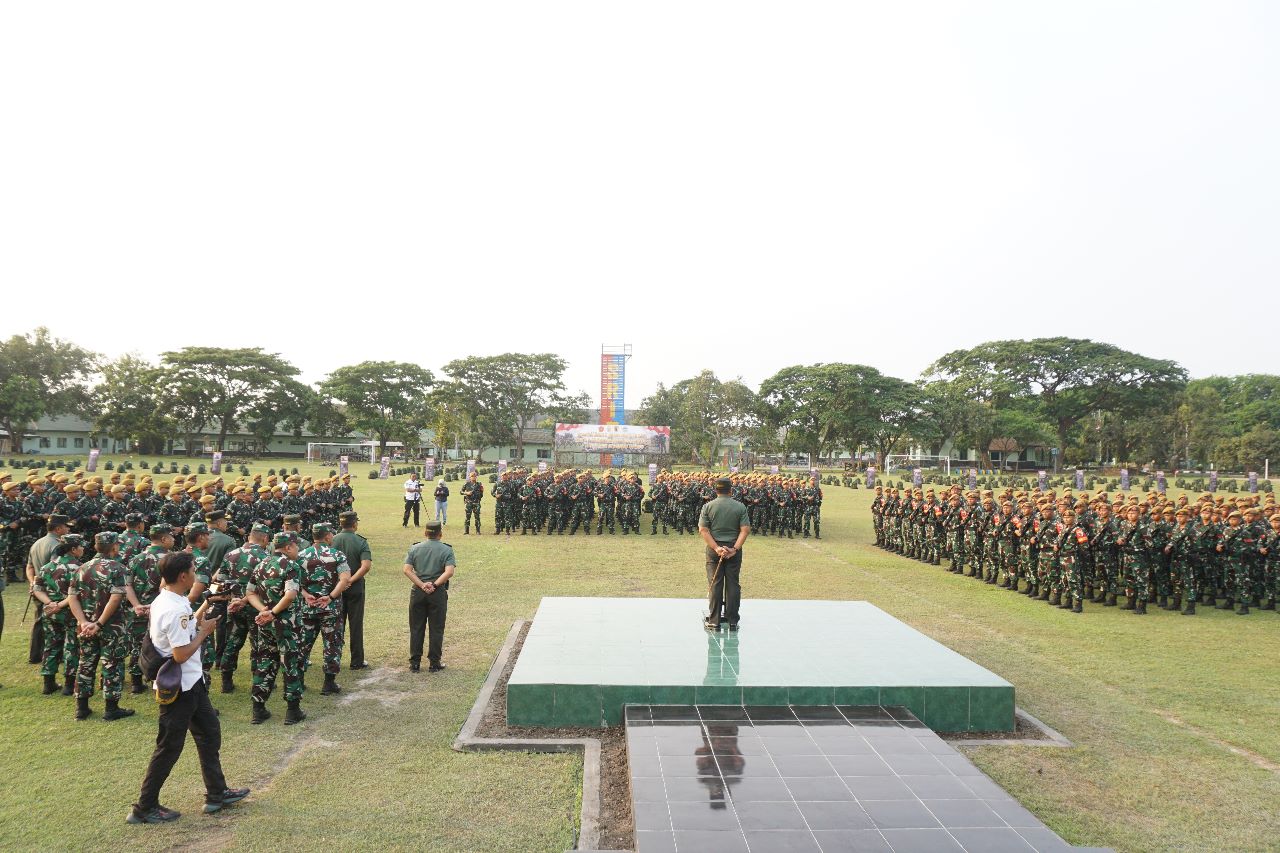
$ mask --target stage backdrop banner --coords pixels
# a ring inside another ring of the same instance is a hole
[[[555,428],[554,446],[556,452],[602,453],[613,454],[666,454],[670,452],[670,426],[649,426],[614,424],[558,424]]]

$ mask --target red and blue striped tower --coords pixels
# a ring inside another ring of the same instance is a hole
[[[625,344],[620,346],[602,345],[601,360],[601,386],[599,420],[600,425],[622,425],[626,423],[625,393],[625,377],[626,363],[631,355],[631,344]],[[620,467],[626,463],[623,454],[602,454],[600,462],[602,467]]]

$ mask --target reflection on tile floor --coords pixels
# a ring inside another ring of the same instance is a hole
[[[912,851],[1015,851],[1048,853],[1073,849],[905,708],[869,706],[795,706],[779,707],[631,705],[626,708],[626,730],[638,853],[818,851],[887,851],[893,853]]]

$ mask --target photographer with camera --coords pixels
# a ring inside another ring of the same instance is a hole
[[[159,793],[182,752],[188,731],[196,745],[206,793],[204,811],[211,814],[246,797],[250,792],[248,788],[231,789],[227,787],[220,762],[221,731],[218,718],[209,700],[201,663],[201,647],[216,628],[217,619],[207,618],[205,606],[193,614],[188,596],[195,581],[194,560],[190,552],[167,554],[160,563],[161,590],[150,609],[149,636],[155,652],[177,664],[180,672],[176,697],[166,704],[160,704],[157,741],[138,798],[126,819],[131,824],[164,823],[179,819],[180,813],[159,804]],[[157,692],[162,688],[157,678]]]
[[[410,514],[412,513],[414,526],[419,526],[419,514],[423,484],[419,481],[417,472],[415,470],[404,484],[404,511],[402,523],[402,527],[408,527]]]

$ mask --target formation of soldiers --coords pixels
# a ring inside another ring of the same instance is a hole
[[[1194,616],[1197,603],[1248,615],[1251,607],[1274,611],[1280,594],[1280,514],[1270,493],[1261,505],[1255,495],[1228,498],[1207,494],[1193,501],[1184,495],[1172,501],[1157,493],[1114,498],[1103,490],[1092,496],[1046,491],[963,492],[958,485],[938,496],[933,490],[876,488],[871,508],[877,546],[936,566],[949,559],[950,570],[1080,613],[1086,600],[1146,615],[1148,604]]]
[[[133,715],[119,706],[128,673],[132,694],[147,692],[140,657],[150,606],[160,592],[160,565],[165,556],[185,549],[194,556],[195,583],[189,596],[194,609],[207,602],[226,612],[217,632],[201,650],[206,682],[216,665],[222,673],[222,692],[232,692],[240,653],[247,642],[250,648],[254,724],[271,717],[265,706],[283,665],[287,725],[306,718],[299,705],[312,646],[321,640],[325,694],[341,692],[336,682],[344,641],[341,597],[353,572],[342,552],[332,546],[336,526],[352,527],[356,518],[349,476],[314,480],[304,477],[243,477],[232,481],[178,477],[153,484],[150,476],[61,474],[36,470],[20,483],[0,472],[0,512],[6,573],[23,566],[39,616],[32,633],[31,663],[39,663],[45,693],[77,697],[76,719],[86,719],[100,669],[106,721]],[[305,527],[314,541],[302,538]]]
[[[733,482],[732,497],[747,505],[754,534],[794,538],[795,534],[820,538],[822,490],[818,481],[780,475],[665,471],[657,474],[647,493],[636,471],[604,471],[598,475],[590,470],[533,471],[517,469],[505,472],[494,485],[496,532],[501,533],[575,535],[580,529],[584,535],[614,533],[642,535],[644,513],[649,513],[649,535],[658,533],[697,534],[698,520],[703,505],[715,497],[714,480],[727,475]],[[479,533],[479,501],[483,494],[482,488],[475,504],[476,526]],[[472,511],[469,503],[464,534],[468,533]],[[464,503],[469,492],[463,487]]]

